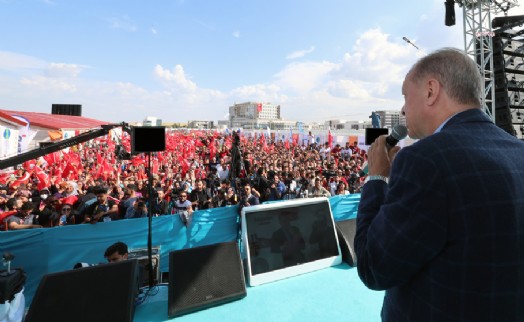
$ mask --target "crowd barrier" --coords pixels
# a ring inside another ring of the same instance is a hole
[[[16,256],[11,263],[11,268],[21,268],[28,274],[24,292],[27,304],[30,303],[42,277],[47,274],[72,269],[75,264],[80,263],[96,264],[105,262],[103,255],[106,248],[117,241],[125,242],[130,249],[147,248],[148,233],[148,218],[141,218],[91,224],[87,224],[50,228],[0,232],[0,253],[8,252]],[[235,240],[238,234],[238,205],[194,212],[192,225],[188,228],[183,225],[178,216],[167,215],[152,218],[152,246],[160,246],[160,272],[169,272],[169,252],[176,250]],[[360,194],[334,196],[329,199],[335,221],[354,218],[356,215]]]

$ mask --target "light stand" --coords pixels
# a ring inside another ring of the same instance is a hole
[[[238,132],[233,132],[233,139],[231,155],[231,168],[229,174],[231,184],[238,196],[239,203],[239,213],[241,210],[242,209],[241,205],[244,201],[244,192],[242,191],[242,187],[237,185],[237,180],[242,170],[245,170],[244,167],[242,155],[240,148],[240,138]],[[239,214],[238,219],[237,238],[240,247],[241,237],[241,218],[240,213]]]
[[[148,159],[147,169],[148,175],[148,183],[147,187],[148,193],[148,234],[147,241],[148,263],[147,267],[149,271],[148,278],[149,276],[149,286],[153,287],[155,282],[154,277],[152,258],[152,206],[153,200],[152,181],[151,152],[165,151],[166,144],[165,133],[165,126],[143,126],[141,127],[131,127],[131,154],[144,153],[147,155]]]
[[[149,286],[152,287],[154,286],[154,276],[152,260],[152,202],[153,204],[152,177],[153,179],[151,168],[151,152],[147,152],[148,160],[148,165],[147,169],[148,173],[148,187],[147,185],[148,193],[148,235],[147,242],[148,264]]]

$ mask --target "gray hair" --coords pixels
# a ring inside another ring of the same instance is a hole
[[[409,73],[413,81],[418,81],[428,77],[433,77],[439,81],[444,90],[450,98],[461,104],[480,106],[481,102],[482,88],[482,81],[481,74],[476,64],[464,51],[454,48],[442,48],[420,59],[411,69]]]

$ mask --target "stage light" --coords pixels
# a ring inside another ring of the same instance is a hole
[[[447,26],[451,26],[455,25],[456,20],[455,17],[455,1],[453,0],[446,0],[445,5],[445,25]]]

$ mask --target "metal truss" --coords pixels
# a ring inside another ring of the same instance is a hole
[[[483,97],[482,105],[485,112],[495,121],[495,94],[492,38],[494,35],[492,28],[492,16],[502,13],[507,15],[507,11],[513,7],[518,6],[518,0],[454,0],[463,10],[463,21],[465,50],[476,62],[479,69],[484,78]]]

